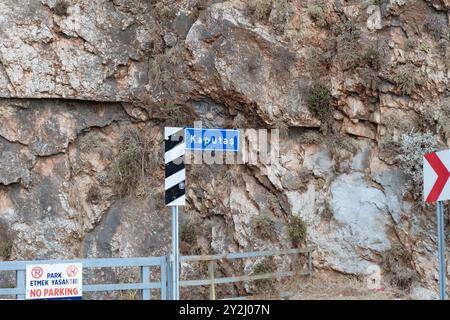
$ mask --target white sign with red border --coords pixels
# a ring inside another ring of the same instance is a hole
[[[443,151],[430,153],[424,155],[423,164],[424,192],[424,198],[425,202],[430,203],[438,201],[449,200],[450,198],[450,150]]]
[[[26,266],[26,299],[39,299],[74,298],[82,298],[82,263],[61,263],[59,264],[30,264]]]

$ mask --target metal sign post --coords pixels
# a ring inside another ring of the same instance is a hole
[[[171,265],[170,278],[167,285],[170,289],[172,300],[179,300],[180,295],[179,288],[179,278],[180,272],[179,255],[179,207],[185,205],[185,167],[184,158],[186,150],[202,150],[200,151],[215,150],[225,152],[239,152],[239,139],[240,135],[239,130],[219,129],[186,128],[174,127],[164,127],[165,171],[165,202],[166,206],[171,207],[172,215],[172,244]]]
[[[446,300],[446,273],[445,252],[444,229],[444,206],[442,201],[438,201],[436,205],[437,220],[438,238],[438,246],[439,268],[439,295],[441,300]]]
[[[171,207],[172,215],[172,247],[171,262],[172,266],[171,271],[171,282],[169,282],[172,286],[171,290],[172,294],[171,298],[174,300],[179,300],[179,212],[179,206],[183,206],[185,202],[185,170],[184,157],[185,153],[184,132],[184,128],[170,127],[166,127],[164,131],[165,145],[165,205]]]
[[[173,263],[172,274],[173,280],[172,284],[173,300],[179,300],[179,229],[179,206],[173,206],[172,209],[172,265]]]

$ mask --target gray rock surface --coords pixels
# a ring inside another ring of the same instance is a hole
[[[275,162],[232,165],[187,165],[187,203],[181,220],[192,224],[194,232],[192,243],[183,242],[183,254],[205,254],[293,247],[289,232],[293,216],[299,216],[307,225],[307,240],[300,245],[315,245],[314,268],[359,275],[366,273],[368,265],[380,265],[387,250],[400,243],[412,256],[412,267],[427,288],[435,287],[437,274],[435,213],[414,197],[397,159],[401,134],[431,129],[445,149],[449,142],[448,116],[449,50],[447,41],[435,38],[449,33],[446,22],[424,28],[424,21],[449,21],[443,11],[449,8],[448,0],[388,1],[379,6],[365,7],[363,3],[327,2],[323,27],[309,15],[307,5],[289,1],[285,12],[275,1],[266,17],[259,17],[242,1],[128,1],[72,0],[66,12],[56,12],[56,0],[0,1],[0,241],[13,243],[8,260],[56,258],[163,255],[169,253],[170,225],[168,213],[162,202],[164,176],[161,143],[163,126],[190,126],[199,119],[204,127],[280,129],[279,159]],[[360,34],[353,53],[359,60],[353,70],[342,56],[342,37],[331,31],[347,18],[354,20]],[[331,120],[320,113],[314,116],[308,107],[311,84],[319,80],[329,87],[332,98]],[[241,264],[223,263],[222,274],[253,273],[254,260]],[[128,184],[135,192],[126,195],[118,191],[118,181],[128,173],[136,175]],[[139,148],[147,149],[143,155],[124,151],[133,142],[128,133],[138,131]],[[137,158],[144,159],[144,175],[140,176],[132,165]],[[257,154],[257,136],[242,135]],[[265,235],[257,223],[264,218],[273,231]],[[415,288],[415,297],[433,297],[425,288]],[[186,266],[185,275],[195,275],[196,267]],[[256,288],[247,286],[234,289],[251,293]],[[128,279],[126,274],[112,273],[111,278]],[[411,74],[405,74],[405,65],[412,66]],[[5,276],[0,282],[8,284],[12,277]],[[375,52],[367,49],[376,44]],[[140,276],[132,271],[131,278]]]
[[[68,7],[66,15],[58,15],[55,11],[56,0],[29,1],[6,0],[0,4],[0,29],[9,31],[0,33],[0,71],[0,82],[7,85],[1,86],[0,93],[2,97],[32,98],[66,98],[111,101],[128,101],[139,95],[142,89],[148,82],[147,71],[148,66],[143,58],[152,30],[145,26],[151,25],[151,15],[147,14],[151,8],[145,3],[136,1],[118,7],[112,2],[80,0],[74,2]],[[134,5],[135,14],[129,11]]]

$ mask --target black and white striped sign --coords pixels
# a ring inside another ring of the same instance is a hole
[[[165,202],[166,206],[185,206],[185,168],[184,159],[185,151],[184,128],[174,127],[166,127],[164,131],[165,147]]]

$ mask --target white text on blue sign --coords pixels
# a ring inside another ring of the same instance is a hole
[[[234,152],[239,152],[239,139],[240,137],[239,130],[223,129],[195,128],[185,128],[185,146],[186,150],[211,151]]]

